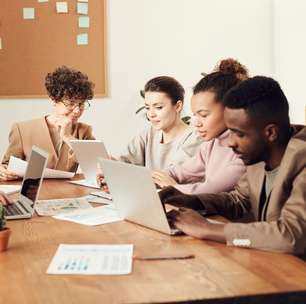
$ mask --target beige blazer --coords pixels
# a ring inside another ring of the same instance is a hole
[[[63,142],[58,155],[57,154],[51,138],[48,126],[45,117],[37,119],[15,123],[12,127],[9,136],[9,145],[1,163],[5,165],[9,162],[10,155],[23,159],[28,160],[29,158],[32,146],[35,145],[49,153],[49,155],[47,167],[54,169],[74,172],[77,168],[78,164],[72,150],[67,143]],[[89,125],[82,123],[77,123],[73,130],[72,136],[77,139],[94,139],[92,133],[92,129]]]
[[[273,189],[265,205],[263,206],[261,214],[258,214],[260,197],[264,181],[265,169],[265,165],[263,162],[247,167],[247,171],[238,183],[235,189],[231,192],[214,195],[207,195],[203,194],[198,196],[209,212],[215,212],[232,219],[236,219],[240,218],[249,212],[253,213],[255,221],[250,223],[230,223],[225,226],[225,232],[227,244],[235,246],[242,246],[267,250],[300,254],[304,253],[306,246],[306,128],[301,126],[295,126],[295,134],[290,140],[282,160],[276,177],[275,177]]]

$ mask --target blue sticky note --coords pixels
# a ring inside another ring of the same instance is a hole
[[[88,34],[86,33],[82,33],[84,34],[78,34],[77,37],[77,45],[88,45]]]
[[[57,13],[68,13],[68,3],[65,1],[61,2],[56,2],[56,9]]]
[[[82,28],[89,28],[90,18],[87,16],[80,16],[79,19],[79,27]]]
[[[34,19],[35,17],[35,9],[33,8],[23,8],[23,19]]]
[[[77,13],[80,14],[88,14],[88,3],[82,3],[78,2],[77,5]]]

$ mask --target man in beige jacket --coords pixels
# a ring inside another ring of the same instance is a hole
[[[228,245],[299,254],[304,254],[306,246],[306,128],[302,126],[291,127],[289,122],[288,107],[288,102],[278,83],[270,78],[258,76],[249,79],[236,86],[227,94],[225,103],[226,107],[225,114],[226,125],[231,131],[231,137],[230,146],[239,156],[247,166],[247,171],[233,191],[216,194],[185,195],[170,186],[159,193],[162,201],[180,207],[178,210],[170,212],[169,216],[175,226],[185,233],[197,238],[224,242]],[[248,223],[231,223],[221,224],[211,223],[194,210],[201,210],[209,214],[215,213],[236,220],[251,212],[255,220]]]

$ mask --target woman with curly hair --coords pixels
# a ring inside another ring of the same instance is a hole
[[[240,177],[245,171],[245,167],[242,161],[229,146],[231,133],[226,127],[224,119],[224,97],[231,88],[248,78],[248,72],[246,68],[236,60],[229,58],[221,61],[212,72],[204,76],[196,85],[193,90],[193,95],[191,101],[191,106],[195,121],[195,125],[204,142],[193,158],[186,160],[183,164],[169,167],[167,170],[153,172],[152,176],[156,184],[163,188],[169,186],[173,186],[183,192],[188,194],[209,193],[215,193],[232,190]]]
[[[182,120],[181,115],[183,107],[185,92],[184,88],[175,78],[167,76],[159,76],[151,79],[145,84],[143,92],[145,110],[149,125],[132,139],[125,148],[116,160],[140,166],[144,166],[152,170],[162,170],[172,165],[182,164],[186,160],[192,157],[200,147],[202,140],[193,127],[188,125]],[[99,174],[97,179],[104,191],[108,191],[108,187],[105,182],[103,174]]]
[[[46,90],[54,108],[52,113],[41,118],[16,123],[13,125],[9,135],[9,146],[3,158],[0,168],[0,180],[4,181],[17,179],[19,177],[7,170],[7,165],[11,156],[26,160],[29,158],[32,146],[34,144],[49,152],[47,168],[74,172],[77,168],[78,164],[69,143],[69,139],[94,139],[91,126],[78,122],[79,119],[83,113],[90,105],[88,101],[93,98],[93,92],[94,84],[88,80],[88,77],[79,71],[63,66],[58,68],[53,72],[47,74],[45,81]]]

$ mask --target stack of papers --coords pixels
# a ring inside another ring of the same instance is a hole
[[[27,166],[27,162],[21,159],[11,156],[9,162],[8,167],[7,169],[21,177],[25,177],[24,176]],[[73,172],[69,172],[57,170],[46,168],[44,171],[43,177],[46,178],[55,178],[59,179],[70,178],[74,177],[75,173]]]
[[[133,246],[132,244],[118,245],[72,245],[60,244],[60,245],[47,270],[47,274],[61,274],[106,275],[114,275],[127,274],[131,273],[132,269]]]
[[[53,217],[57,219],[65,220],[81,224],[92,226],[109,223],[120,221],[124,220],[119,214],[118,210],[113,207],[115,206],[108,205],[84,210],[79,210],[65,214],[60,214]]]

